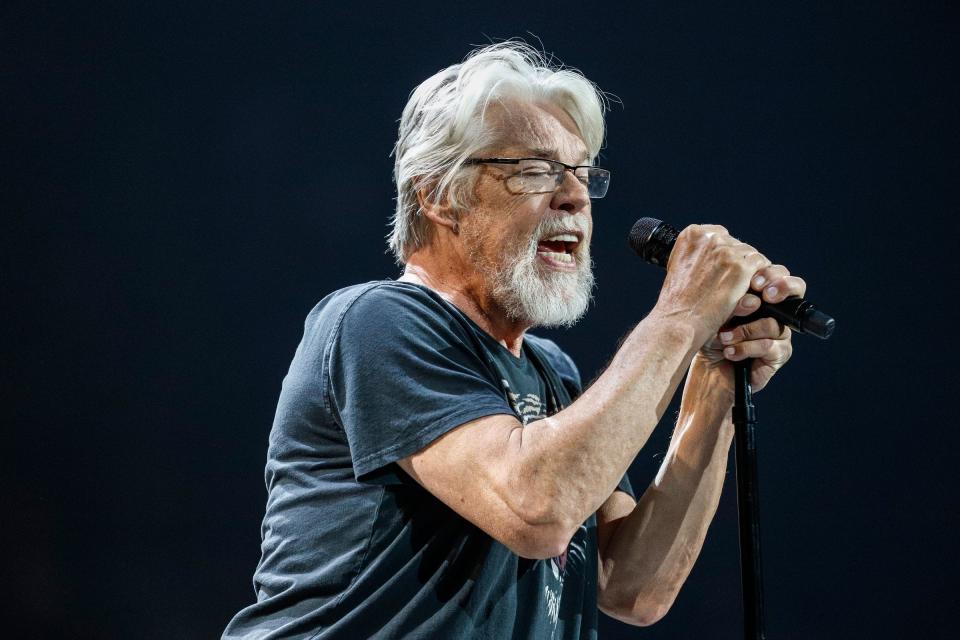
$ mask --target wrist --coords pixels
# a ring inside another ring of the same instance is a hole
[[[699,352],[692,359],[682,397],[681,410],[685,404],[692,404],[696,407],[709,407],[718,413],[726,414],[733,407],[735,390],[731,364],[725,361],[716,362]]]
[[[693,313],[688,309],[676,309],[659,301],[647,317],[655,317],[660,322],[688,331],[692,337],[695,347],[699,348],[709,341],[715,330],[704,323],[703,319]]]
[[[727,384],[720,372],[707,366],[701,359],[696,359],[691,365],[683,392],[677,423],[664,465],[658,478],[672,476],[672,485],[693,493],[709,467],[718,470],[726,465],[726,457],[734,437],[734,427],[731,414],[734,396],[732,386]]]
[[[671,349],[685,352],[688,357],[692,357],[702,345],[702,341],[699,336],[702,330],[684,314],[666,313],[655,307],[641,323],[650,332],[656,334],[660,342]]]

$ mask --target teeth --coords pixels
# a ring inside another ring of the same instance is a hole
[[[578,242],[579,241],[577,236],[572,234],[561,234],[550,237],[545,240],[550,241]]]
[[[574,258],[572,254],[542,251],[540,254],[555,261],[570,264],[574,263]]]

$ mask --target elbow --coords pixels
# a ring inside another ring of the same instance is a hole
[[[652,625],[661,620],[668,612],[672,603],[660,603],[647,601],[639,597],[627,598],[618,597],[607,593],[601,592],[598,596],[598,607],[606,614],[620,621],[634,626],[647,627]]]
[[[538,509],[521,511],[516,513],[515,525],[510,533],[508,540],[503,541],[508,548],[519,556],[530,559],[546,559],[560,556],[566,551],[573,536],[578,530],[580,523],[575,523],[553,510]]]
[[[507,540],[500,540],[512,551],[522,557],[532,559],[545,559],[560,556],[566,551],[572,538],[586,517],[563,506],[572,502],[554,482],[540,482],[529,474],[510,474],[499,494],[508,508],[510,524]]]
[[[634,611],[631,617],[628,621],[631,625],[645,627],[650,626],[661,620],[666,614],[669,609],[669,605],[663,605]]]
[[[570,530],[569,528],[551,524],[539,524],[533,525],[524,523],[517,526],[509,535],[507,539],[500,541],[519,557],[530,559],[544,559],[553,558],[561,555],[566,551],[576,529]]]

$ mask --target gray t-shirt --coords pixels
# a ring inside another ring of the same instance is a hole
[[[528,335],[518,359],[452,305],[425,286],[383,280],[342,289],[326,297],[308,314],[304,335],[285,378],[272,431],[265,475],[269,498],[262,526],[262,557],[253,578],[257,602],[240,611],[227,626],[223,638],[518,638],[596,638],[597,537],[595,515],[582,524],[563,556],[547,560],[523,559],[451,510],[404,473],[395,462],[423,448],[443,434],[474,419],[495,414],[514,414],[525,424],[562,409],[581,391],[580,377],[574,364],[553,342]],[[625,476],[618,489],[633,494]]]

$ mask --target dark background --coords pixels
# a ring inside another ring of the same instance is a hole
[[[627,251],[624,236],[637,216],[652,215],[680,224],[717,221],[808,280],[811,299],[838,318],[839,328],[829,343],[799,336],[793,361],[758,399],[768,638],[950,638],[956,604],[956,367],[958,19],[949,3],[869,2],[727,5],[682,2],[401,4],[244,3],[77,5],[5,2],[0,12],[4,339],[3,380],[4,450],[4,535],[5,637],[122,638],[212,638],[254,596],[250,581],[258,556],[266,441],[280,385],[311,305],[337,287],[399,274],[383,242],[393,204],[390,151],[405,98],[417,83],[491,38],[525,36],[621,98],[612,110],[602,163],[615,171],[610,196],[595,205],[596,307],[571,331],[551,332],[591,380],[613,353],[618,340],[653,305],[662,275]],[[702,555],[671,613],[651,629],[631,628],[604,617],[604,638],[740,638],[736,506],[732,473]],[[668,444],[670,413],[630,471],[636,488],[648,484]]]

